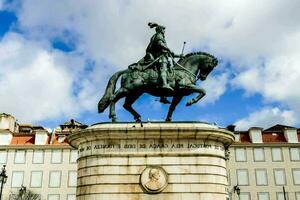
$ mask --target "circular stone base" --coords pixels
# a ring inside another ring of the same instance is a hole
[[[234,139],[233,133],[210,124],[189,122],[181,123],[105,123],[94,125],[86,129],[75,132],[69,136],[69,140],[72,146],[79,148],[78,168],[77,199],[82,200],[98,199],[121,200],[175,200],[180,199],[205,200],[210,199],[225,200],[227,196],[227,173],[226,166],[225,151]]]

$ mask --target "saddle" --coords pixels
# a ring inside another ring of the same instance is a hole
[[[146,65],[142,65],[138,63],[134,63],[128,67],[131,71],[130,73],[132,78],[135,79],[136,79],[139,77],[143,77],[143,79],[157,80],[159,76],[157,71],[156,66],[147,67],[145,70],[145,66],[148,66]],[[173,80],[175,76],[175,70],[171,68],[167,73],[167,79],[169,80]]]
[[[155,65],[158,58],[156,60],[151,53],[147,53],[144,57],[137,62],[130,65],[128,67],[132,72],[132,78],[137,78],[140,76],[141,76],[145,79],[158,79],[158,70],[156,66]],[[169,67],[169,69],[167,73],[168,80],[173,79],[175,75],[175,73],[173,69]]]

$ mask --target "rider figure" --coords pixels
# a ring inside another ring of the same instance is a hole
[[[159,74],[159,80],[161,81],[162,87],[162,88],[167,89],[173,92],[173,88],[168,84],[167,79],[167,75],[168,67],[170,64],[168,58],[170,55],[175,56],[175,55],[167,46],[164,33],[165,33],[165,27],[157,24],[155,23],[148,23],[148,24],[150,28],[154,28],[155,26],[156,33],[152,36],[149,44],[146,50],[146,58],[157,59],[158,59],[156,63]]]
[[[149,45],[147,46],[145,60],[153,60],[158,59],[155,64],[158,70],[159,78],[162,88],[172,91],[175,90],[168,84],[167,80],[167,76],[168,66],[170,66],[170,64],[168,58],[170,55],[174,57],[178,57],[180,56],[174,54],[167,46],[164,33],[165,33],[165,27],[157,24],[155,23],[147,23],[150,28],[155,28],[156,33],[152,36]],[[165,96],[161,96],[160,102],[165,103],[170,103]]]

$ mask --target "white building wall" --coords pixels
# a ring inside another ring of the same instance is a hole
[[[283,192],[283,186],[284,186],[288,197],[286,198],[289,200],[300,200],[295,198],[300,192],[300,185],[294,183],[293,170],[300,170],[300,160],[291,161],[290,148],[298,148],[300,152],[300,145],[294,144],[281,144],[276,144],[235,144],[231,146],[230,151],[230,158],[228,162],[228,170],[230,175],[229,180],[229,191],[232,195],[232,200],[238,200],[237,194],[233,192],[233,187],[238,184],[237,180],[236,171],[239,169],[246,169],[248,172],[248,178],[249,182],[248,185],[239,185],[240,190],[242,194],[250,194],[250,200],[258,200],[258,193],[263,193],[265,192],[269,194],[269,200],[277,200],[276,194]],[[264,168],[267,172],[267,185],[260,186],[256,184],[256,179],[255,170]],[[283,169],[285,172],[285,184],[283,185],[276,185],[275,181],[274,170],[278,169]],[[253,148],[263,148],[265,152],[265,161],[254,161],[254,157]],[[235,148],[244,148],[246,152],[246,161],[237,162],[235,156]],[[272,148],[280,148],[282,152],[282,161],[273,161],[272,156]],[[245,197],[241,197],[240,200],[241,200]]]
[[[2,152],[3,150],[8,152],[7,157],[6,169],[8,178],[3,191],[3,199],[8,199],[11,193],[17,193],[20,188],[12,188],[12,175],[13,171],[23,171],[24,173],[23,185],[29,190],[37,194],[41,194],[41,200],[48,200],[48,195],[55,194],[59,194],[59,199],[63,200],[67,199],[67,195],[76,195],[76,187],[72,187],[68,186],[68,175],[70,171],[77,171],[77,163],[70,163],[70,153],[72,149],[68,146],[56,145],[39,145],[21,146],[15,147],[12,145],[8,147],[3,145],[0,149]],[[49,187],[49,175],[51,171],[61,171],[61,183],[59,188],[53,188]],[[42,186],[38,188],[31,187],[30,183],[31,175],[32,171],[43,171]],[[24,164],[18,164],[14,163],[14,159],[16,150],[26,150],[26,160]],[[32,162],[34,150],[44,150],[44,164],[35,164]],[[62,150],[62,162],[55,164],[51,163],[52,150],[56,150],[58,149]]]

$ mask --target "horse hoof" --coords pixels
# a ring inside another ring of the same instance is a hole
[[[186,105],[187,106],[191,106],[193,104],[191,102],[187,102]]]
[[[168,118],[164,121],[169,122],[173,121],[172,120],[171,118]]]
[[[112,118],[112,122],[117,122],[117,118]]]
[[[134,120],[138,123],[142,122],[141,121],[141,120],[142,119],[138,118]]]

